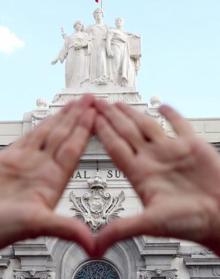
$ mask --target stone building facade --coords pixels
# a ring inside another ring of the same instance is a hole
[[[31,278],[42,279],[177,279],[220,279],[220,260],[211,252],[205,248],[192,243],[171,239],[155,238],[145,236],[118,243],[108,250],[103,259],[89,259],[82,249],[76,244],[52,238],[42,238],[16,243],[0,251],[0,279],[27,279]],[[68,57],[68,64],[71,57],[76,57],[79,50],[78,63],[85,63],[84,53],[95,51],[89,55],[94,58],[101,52],[105,54],[100,63],[93,63],[93,70],[98,76],[88,79],[88,71],[84,72],[81,76],[83,82],[79,84],[75,76],[71,81],[71,88],[67,88],[55,96],[52,102],[48,103],[41,99],[37,100],[36,107],[33,111],[25,114],[22,121],[0,122],[0,149],[7,147],[33,128],[41,121],[61,108],[70,100],[75,100],[81,97],[84,92],[93,91],[97,98],[106,100],[110,103],[120,101],[128,104],[156,120],[161,125],[168,135],[172,136],[172,132],[169,126],[157,111],[161,101],[157,98],[152,98],[148,104],[143,102],[141,97],[135,88],[135,74],[138,70],[141,53],[140,42],[140,37],[123,31],[122,26],[123,20],[119,18],[116,22],[116,28],[107,29],[106,25],[102,22],[102,12],[99,8],[94,13],[96,23],[88,28],[88,34],[81,33],[82,23],[76,23],[76,35],[69,37],[63,34],[64,39],[69,41],[53,63]],[[139,213],[142,208],[139,200],[123,173],[115,167],[96,137],[93,137],[81,159],[80,165],[72,177],[56,210],[60,214],[71,217],[77,216],[87,223],[94,232],[114,218],[121,218]],[[194,127],[197,134],[201,136],[220,151],[220,119],[188,119]],[[113,62],[106,55],[106,47],[101,39],[110,32],[112,36],[104,38],[108,44],[108,51],[121,51]],[[103,67],[108,70],[111,61],[114,66],[115,72],[98,75]],[[66,67],[66,76],[69,77],[71,71],[72,67]],[[91,34],[98,37],[87,40]],[[123,63],[123,71],[117,71],[122,65]],[[124,43],[123,48],[120,43]]]
[[[187,278],[220,278],[220,260],[211,252],[205,248],[192,243],[171,239],[155,238],[145,236],[132,239],[117,244],[109,250],[103,259],[90,260],[77,244],[51,238],[41,238],[17,243],[6,248],[0,252],[0,278],[6,279],[10,278],[21,279],[27,278],[82,279],[86,278],[142,279],[159,278],[164,279]],[[135,214],[141,211],[141,205],[131,186],[122,172],[115,168],[99,141],[95,137],[90,140],[89,145],[82,158],[78,169],[74,174],[57,208],[58,213],[68,216],[77,216],[85,222],[95,231],[116,216],[121,218]],[[49,114],[54,113],[70,99],[79,98],[82,94],[67,94],[61,93],[48,105],[42,101],[37,100],[37,106],[35,110],[25,114],[23,121],[5,122],[0,122],[0,147],[4,148],[12,143],[31,129]],[[97,97],[112,102],[120,100],[153,117],[161,124],[168,134],[172,134],[170,128],[157,112],[160,101],[156,98],[152,98],[149,104],[143,103],[140,96],[136,91],[131,93],[96,94]],[[220,146],[220,119],[189,119],[198,134],[219,150]],[[94,194],[100,203],[94,203]]]

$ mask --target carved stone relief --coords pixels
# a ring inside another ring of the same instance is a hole
[[[42,112],[44,113],[40,112],[40,113],[36,111],[35,111],[33,112],[32,113],[32,127],[35,127],[43,120],[48,116],[48,113],[46,112]]]
[[[97,93],[96,98],[105,100],[106,101],[110,103],[121,102],[129,104],[141,104],[141,98],[139,94],[137,92],[133,93],[120,93],[122,92],[112,93],[104,92],[99,94],[98,95]],[[56,95],[52,101],[52,105],[61,106],[65,105],[66,103],[70,101],[77,100],[81,97],[83,93],[78,94],[70,92],[66,93],[61,93]]]
[[[167,270],[161,269],[157,269],[153,270],[142,270],[138,271],[137,278],[138,279],[154,279],[158,278],[165,279],[176,279],[177,277],[177,273],[176,275],[177,270],[176,269],[170,270],[172,269]]]
[[[219,277],[220,275],[220,267],[214,267],[212,270],[212,274],[215,276]]]
[[[50,279],[52,278],[51,271],[49,270],[40,271],[34,270],[23,271],[21,270],[14,270],[14,278],[17,279],[27,279],[31,278],[42,279]]]
[[[122,204],[125,199],[125,195],[123,191],[117,196],[113,197],[110,193],[106,193],[106,189],[107,185],[106,181],[101,178],[97,172],[96,177],[88,180],[89,191],[85,193],[82,197],[76,197],[72,191],[70,194],[70,200],[73,204],[71,208],[75,212],[75,216],[80,218],[87,224],[89,225],[94,232],[101,228],[104,225],[108,223],[113,219],[119,217],[119,212],[125,209],[122,206]]]
[[[160,126],[165,130],[166,130],[166,122],[164,118],[159,112],[158,110],[161,105],[161,102],[159,98],[157,97],[152,97],[150,101],[150,106],[147,110],[147,115],[155,119],[155,121],[157,121]]]
[[[7,268],[8,268],[10,261],[9,259],[4,258],[3,259],[1,255],[0,258],[0,279],[4,278],[4,273]]]
[[[36,102],[36,106],[37,106],[36,110],[33,111],[31,117],[32,123],[32,127],[34,127],[36,126],[44,119],[49,115],[48,105],[46,101],[41,99],[37,99]]]
[[[192,278],[220,278],[220,262],[219,258],[218,258],[213,255],[213,256],[206,257],[190,258],[185,258],[184,261],[185,265],[188,270],[191,279]]]

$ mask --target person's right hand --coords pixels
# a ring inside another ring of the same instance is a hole
[[[99,112],[96,122],[96,132],[116,166],[123,171],[134,188],[141,200],[144,208],[143,212],[134,217],[118,219],[105,227],[100,233],[97,239],[97,255],[101,255],[112,245],[117,241],[140,235],[180,238],[198,242],[212,249],[220,255],[220,156],[212,147],[197,136],[189,123],[174,110],[167,106],[162,106],[160,111],[171,124],[177,135],[175,139],[167,136],[159,125],[151,118],[123,104],[110,105],[102,101],[96,101],[96,106]]]
[[[86,145],[87,145],[94,122],[96,111],[92,108],[94,101],[93,96],[86,96],[79,101],[71,103],[63,108],[60,112],[44,121],[36,128],[14,144],[0,152],[0,249],[16,241],[41,236],[53,236],[76,242],[83,246],[88,253],[92,255],[95,244],[92,234],[87,226],[75,218],[67,218],[58,215],[53,211],[77,165]]]

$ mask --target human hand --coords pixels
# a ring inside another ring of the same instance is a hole
[[[196,136],[190,124],[171,108],[167,106],[161,106],[160,111],[171,124],[176,133],[176,138],[167,137],[161,127],[151,118],[123,104],[109,105],[102,101],[96,101],[96,106],[99,112],[96,121],[95,128],[99,137],[116,166],[123,171],[134,188],[141,200],[144,208],[142,213],[134,217],[118,219],[103,229],[98,236],[96,253],[100,257],[112,245],[117,241],[140,235],[146,235],[179,238],[194,241],[207,246],[220,255],[220,220],[219,216],[220,206],[220,158],[217,152],[208,144]]]
[[[92,235],[87,226],[76,219],[63,217],[57,215],[53,211],[77,165],[80,157],[89,139],[91,130],[93,126],[96,113],[92,105],[94,101],[93,96],[86,96],[79,101],[71,103],[64,107],[60,112],[44,121],[35,129],[14,144],[0,152],[0,248],[5,247],[15,241],[41,236],[52,236],[78,242],[91,255],[94,245],[94,241]]]

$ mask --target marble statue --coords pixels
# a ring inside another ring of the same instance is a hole
[[[121,18],[117,18],[115,21],[116,28],[110,29],[108,34],[107,43],[108,52],[111,58],[111,71],[113,78],[114,84],[119,85],[123,87],[129,86],[130,87],[134,86],[136,72],[135,70],[135,66],[130,56],[129,45],[129,35],[123,31],[124,20]]]
[[[123,31],[124,21],[121,17],[115,20],[115,27],[111,28],[106,25],[103,20],[104,16],[103,10],[99,8],[93,12],[95,23],[85,28],[81,22],[77,21],[74,25],[75,32],[68,37],[63,31],[64,45],[57,58],[52,63],[53,65],[60,61],[61,63],[65,62],[66,89],[74,90],[74,92],[83,91],[95,91],[101,88],[103,93],[110,92],[131,92],[135,91],[135,80],[139,69],[141,53],[140,44],[140,37],[130,33]]]
[[[110,72],[110,64],[109,62],[110,58],[107,52],[107,39],[108,29],[107,25],[104,24],[103,19],[104,15],[102,10],[99,8],[94,11],[93,15],[95,20],[95,24],[89,27],[88,27],[87,31],[91,39],[91,47],[90,60],[89,69],[90,77],[90,81],[99,85],[104,85],[108,83],[111,79]]]
[[[84,30],[84,26],[80,21],[76,21],[74,25],[75,33],[70,36],[63,34],[64,41],[64,47],[60,52],[58,56],[51,64],[56,64],[59,60],[62,64],[66,59],[66,72],[65,76],[66,82],[66,87],[69,88],[76,87],[80,87],[82,83],[89,79],[89,64],[88,58],[89,42],[89,38],[88,34]]]

